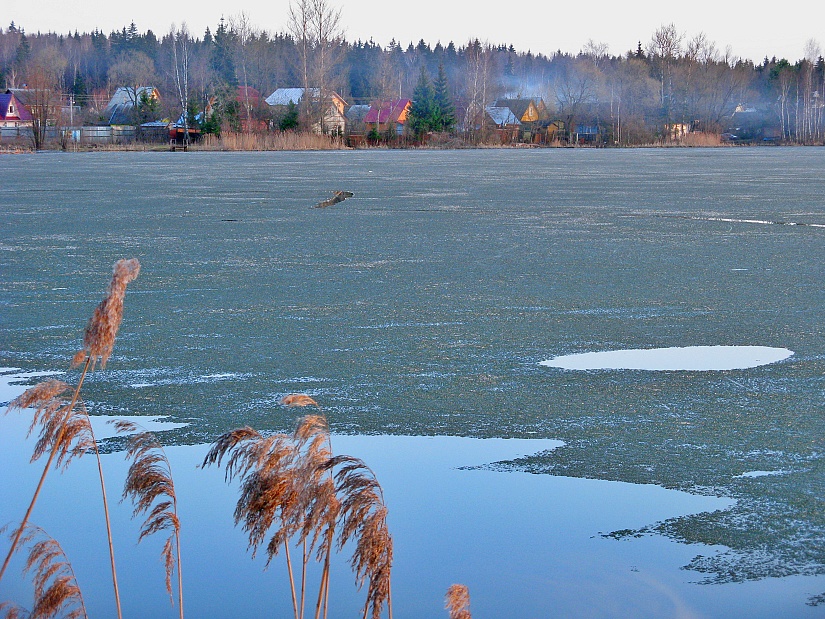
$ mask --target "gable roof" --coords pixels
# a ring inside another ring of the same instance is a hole
[[[519,120],[528,122],[532,120],[538,120],[538,109],[533,99],[498,99],[495,105],[498,107],[508,107]],[[529,112],[532,105],[536,118],[529,118]]]
[[[236,101],[240,103],[244,103],[247,98],[252,102],[257,103],[261,97],[261,93],[256,89],[252,87],[248,86],[238,86],[236,94]]]
[[[0,94],[0,120],[10,120],[31,121],[33,118],[29,110],[23,105],[20,102],[14,94],[8,92],[5,94]],[[9,115],[9,108],[14,103],[14,113]]]
[[[412,103],[410,99],[395,99],[397,100],[384,101],[372,106],[363,120],[367,123],[405,122],[406,118],[405,113]]]
[[[306,89],[295,87],[293,88],[278,88],[270,95],[265,99],[266,103],[271,106],[276,106],[281,105],[286,106],[291,103],[296,105],[300,103],[303,98]],[[310,96],[316,99],[319,95],[320,89],[316,88],[309,88]]]
[[[518,118],[514,115],[510,108],[505,106],[487,106],[485,110],[494,123],[499,127],[507,125],[522,125]]]
[[[367,105],[352,105],[347,109],[345,113],[345,117],[352,122],[363,122],[366,116],[371,108],[371,106]]]
[[[133,123],[132,110],[134,106],[134,101],[140,101],[144,94],[148,99],[159,98],[159,94],[156,88],[151,86],[143,86],[136,89],[129,87],[118,87],[104,111],[104,115],[108,124],[113,125],[129,125]]]
[[[133,101],[139,101],[144,94],[148,98],[158,98],[159,94],[156,88],[152,86],[141,86],[136,89],[129,87],[118,87],[107,105],[107,110],[115,107],[119,105],[133,105]]]

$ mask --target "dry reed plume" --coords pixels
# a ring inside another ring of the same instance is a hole
[[[172,575],[177,565],[179,617],[184,619],[180,545],[180,522],[177,512],[177,500],[169,462],[162,447],[153,434],[145,431],[141,432],[137,424],[123,420],[114,422],[119,433],[134,433],[129,437],[126,458],[132,460],[124,486],[123,499],[131,498],[134,504],[133,517],[148,514],[142,525],[138,541],[142,541],[147,536],[163,531],[170,531],[169,537],[165,541],[161,554],[165,567],[165,582],[170,601],[174,605],[172,582]]]
[[[270,534],[266,549],[268,563],[283,549],[287,563],[295,619],[302,619],[304,615],[308,563],[312,554],[322,566],[315,611],[316,619],[328,613],[330,560],[334,545],[340,552],[350,539],[355,541],[355,549],[350,563],[356,574],[356,582],[359,588],[369,580],[364,617],[371,611],[373,618],[379,618],[385,603],[391,618],[390,576],[392,560],[392,540],[386,525],[386,511],[380,486],[364,463],[348,456],[333,457],[327,421],[322,415],[308,415],[301,419],[292,437],[281,434],[265,437],[249,427],[233,430],[219,437],[204,459],[203,466],[220,465],[225,457],[227,482],[237,478],[241,481],[240,496],[235,511],[235,522],[242,525],[249,537],[249,546],[254,554]],[[300,593],[297,589],[289,546],[300,546],[302,550]]]
[[[78,619],[87,617],[84,601],[73,570],[60,545],[40,527],[29,524],[22,530],[14,533],[21,533],[19,544],[31,546],[24,568],[24,574],[33,573],[34,601],[31,611],[7,602],[0,604],[0,611],[4,611],[4,619],[14,619],[18,617],[27,617],[31,619],[51,619],[59,614],[66,619]]]
[[[445,598],[445,607],[449,612],[450,619],[471,619],[471,614],[469,609],[470,601],[469,589],[465,585],[457,584],[453,584],[448,589]]]
[[[72,366],[84,365],[75,389],[60,381],[47,380],[28,390],[9,405],[7,411],[35,408],[29,434],[39,426],[40,437],[35,446],[32,462],[49,453],[48,458],[29,506],[17,530],[0,572],[1,580],[20,541],[53,462],[58,467],[66,467],[73,458],[92,450],[96,453],[109,544],[110,562],[118,618],[122,617],[107,498],[101,462],[90,421],[84,405],[80,400],[80,394],[86,375],[99,361],[101,368],[105,366],[112,353],[117,332],[122,320],[126,286],[139,275],[140,265],[137,259],[123,259],[115,263],[111,280],[104,298],[96,308],[85,329],[83,347],[72,359]]]
[[[140,273],[140,265],[137,259],[122,259],[115,264],[112,278],[106,296],[96,308],[86,328],[84,336],[84,350],[75,355],[74,362],[78,364],[84,361],[87,353],[92,360],[92,367],[99,360],[101,367],[104,368],[113,351],[116,335],[122,320],[124,299],[127,284],[134,280]]]
[[[315,406],[320,408],[317,402],[309,396],[304,394],[290,394],[280,399],[280,404],[291,407]]]

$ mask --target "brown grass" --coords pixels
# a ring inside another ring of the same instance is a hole
[[[459,584],[453,584],[448,589],[445,598],[445,607],[449,612],[450,619],[471,619],[471,614],[469,609],[470,601],[469,589],[465,585]]]
[[[692,147],[717,147],[722,145],[720,134],[699,132],[692,132],[681,138],[680,143],[685,146]]]
[[[304,150],[339,150],[347,148],[341,138],[309,133],[288,132],[268,133],[243,133],[225,132],[219,137],[208,135],[204,136],[201,142],[190,147],[191,150],[208,151],[281,151]]]

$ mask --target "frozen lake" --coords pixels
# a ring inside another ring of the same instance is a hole
[[[454,464],[482,470],[432,469],[434,478],[469,487],[480,502],[499,482],[515,503],[533,495],[569,497],[571,508],[619,510],[604,525],[628,533],[603,539],[601,525],[576,529],[575,536],[598,536],[599,545],[583,543],[557,561],[551,545],[526,562],[524,541],[516,538],[500,552],[530,567],[532,606],[541,615],[549,598],[563,616],[583,616],[613,600],[628,574],[642,574],[690,617],[724,617],[757,599],[767,616],[815,617],[823,608],[808,605],[825,592],[825,484],[823,478],[825,355],[825,299],[820,275],[825,257],[825,150],[767,148],[763,149],[705,149],[289,153],[112,153],[5,157],[0,199],[0,365],[26,372],[63,370],[80,343],[83,326],[106,286],[111,265],[120,257],[139,257],[143,271],[127,292],[125,320],[109,367],[91,376],[84,393],[94,414],[167,416],[186,425],[162,434],[172,444],[196,450],[223,431],[246,423],[263,431],[291,429],[296,411],[276,405],[287,392],[306,392],[321,403],[336,435],[359,435],[365,455],[394,436],[406,437],[411,460],[422,437],[562,441],[562,447],[515,451],[484,442]],[[548,359],[599,352],[714,346],[782,349],[794,354],[757,367],[721,370],[570,370],[539,365]],[[728,501],[721,511],[695,511],[688,505],[623,520],[620,507],[637,501],[636,486]],[[473,572],[453,578],[489,590],[491,574],[518,571],[513,563],[501,568],[474,554]],[[465,548],[479,553],[507,523],[491,528],[481,516]],[[328,210],[309,208],[341,188],[355,196]],[[543,534],[551,541],[575,534],[569,517]],[[499,611],[479,594],[473,603],[474,616],[502,616]],[[658,616],[657,596],[648,593],[633,616]],[[398,572],[424,570],[418,559],[397,557]],[[513,528],[541,518],[512,509]],[[397,616],[422,616],[401,598],[396,598]],[[594,586],[588,599],[569,594],[585,584]],[[616,551],[637,554],[612,569]],[[19,517],[3,504],[0,523]],[[598,488],[564,480],[623,484]]]

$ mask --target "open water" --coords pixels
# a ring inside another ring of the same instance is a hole
[[[676,594],[688,616],[729,617],[757,593],[776,604],[766,616],[819,616],[825,585],[825,414],[825,295],[822,284],[825,234],[825,150],[811,148],[723,149],[400,151],[297,153],[148,153],[44,154],[4,157],[0,190],[0,365],[28,372],[64,370],[80,343],[86,321],[105,290],[112,264],[120,257],[139,257],[143,271],[127,292],[125,317],[110,365],[92,375],[83,392],[95,414],[167,415],[188,425],[163,434],[174,445],[198,445],[233,427],[247,424],[264,431],[290,430],[296,412],[276,404],[285,393],[304,392],[319,400],[336,434],[556,439],[565,444],[502,463],[497,451],[465,463],[516,476],[526,472],[566,478],[625,482],[729,499],[724,508],[694,513],[687,509],[607,532],[596,527],[589,534],[659,554],[652,541],[668,539],[688,555],[671,569],[684,583]],[[718,371],[568,370],[539,364],[553,357],[601,351],[697,346],[756,346],[789,349],[792,357],[748,369]],[[600,571],[570,564],[568,582],[538,580],[535,600],[557,599],[565,616],[587,616],[594,603],[568,594]],[[310,208],[337,190],[352,191],[354,197],[327,209]],[[662,616],[650,596],[632,616]],[[474,597],[474,616],[506,616],[491,610]]]

